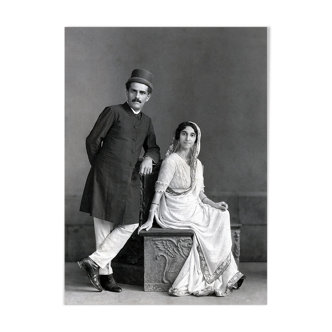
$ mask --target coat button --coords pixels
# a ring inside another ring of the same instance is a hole
[[[135,150],[132,150],[133,155],[135,152]]]
[[[138,126],[134,126],[135,130],[137,127]]]
[[[133,141],[136,141],[136,138],[133,138]]]

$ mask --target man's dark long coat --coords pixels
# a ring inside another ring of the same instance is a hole
[[[127,103],[124,104],[106,107],[99,117],[86,140],[86,145],[88,157],[91,164],[91,168],[87,178],[80,207],[80,211],[90,213],[91,216],[112,222],[118,225],[127,225],[139,222],[140,200],[140,183],[138,159],[140,154],[142,146],[145,151],[145,156],[149,156],[157,163],[160,158],[160,148],[156,143],[156,139],[151,119],[140,111],[140,119],[137,118]]]

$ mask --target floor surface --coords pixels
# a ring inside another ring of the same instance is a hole
[[[144,292],[143,286],[136,286],[124,284],[119,284],[123,289],[121,293],[114,293],[106,291],[98,292],[90,283],[85,271],[81,270],[76,262],[65,263],[65,294],[64,303],[67,305],[267,305],[267,263],[240,263],[240,271],[246,275],[247,277],[239,290],[235,290],[232,294],[226,297],[222,298],[214,296],[197,297],[193,296],[177,297],[169,296],[167,292]]]

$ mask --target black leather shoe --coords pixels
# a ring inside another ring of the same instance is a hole
[[[100,275],[100,281],[103,288],[108,291],[113,292],[121,292],[122,290],[122,288],[118,286],[112,274],[108,275]]]
[[[245,278],[246,280],[246,275],[244,275],[238,280],[237,284],[237,288],[238,290],[241,286],[244,280]]]
[[[101,292],[102,291],[102,287],[99,281],[99,266],[95,266],[98,265],[88,257],[89,258],[85,258],[80,261],[77,262],[80,268],[85,270],[87,273],[89,279],[92,284],[97,290]]]

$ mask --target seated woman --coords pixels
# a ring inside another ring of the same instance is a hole
[[[197,158],[200,151],[201,132],[198,126],[192,122],[184,122],[178,126],[173,141],[166,154],[166,158],[162,163],[155,189],[155,194],[152,201],[147,221],[139,228],[138,232],[144,229],[149,230],[152,226],[154,218],[162,228],[185,229],[190,229],[194,230],[193,244],[189,255],[183,267],[169,291],[170,295],[182,296],[192,294],[198,296],[214,294],[223,297],[229,295],[232,290],[240,287],[245,277],[238,269],[231,250],[232,244],[230,222],[230,216],[228,210],[228,206],[225,202],[215,203],[204,194],[203,166]]]

